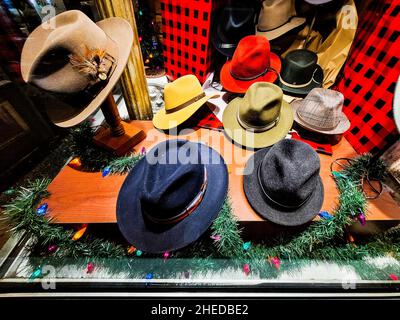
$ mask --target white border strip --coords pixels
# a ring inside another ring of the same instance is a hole
[[[5,278],[0,280],[0,284],[3,283],[41,283],[42,281],[49,282],[53,281],[57,283],[91,283],[95,282],[104,283],[130,283],[163,284],[167,283],[170,284],[192,284],[207,285],[209,284],[228,285],[232,284],[237,285],[258,285],[267,283],[277,285],[285,283],[288,284],[311,284],[315,285],[332,284],[336,284],[340,285],[343,283],[339,280],[295,280],[287,279],[283,280],[271,279],[253,279],[255,280],[247,279],[238,279],[226,280],[226,281],[218,279],[132,279],[92,278],[72,279],[64,278],[60,279],[48,278],[29,280],[26,278]],[[388,284],[389,282],[395,284],[400,284],[400,280],[394,281],[390,280],[386,281],[382,280],[355,280],[355,284]]]
[[[202,293],[194,292],[165,292],[153,293],[109,292],[81,293],[70,292],[64,293],[54,293],[49,292],[45,293],[12,293],[0,294],[0,298],[19,298],[23,297],[38,298],[58,298],[63,297],[67,298],[94,297],[118,297],[122,298],[126,297],[139,298],[239,298],[243,299],[248,298],[396,298],[400,298],[400,293],[306,293],[302,292],[298,293],[247,293],[243,292],[239,293],[223,292],[216,293],[214,292],[206,292]]]

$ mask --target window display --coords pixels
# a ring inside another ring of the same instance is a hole
[[[256,293],[302,292],[305,296],[323,291],[362,294],[372,291],[394,292],[400,285],[400,195],[398,181],[392,178],[399,155],[393,137],[400,137],[394,122],[399,108],[393,104],[395,86],[400,70],[394,43],[399,31],[385,25],[398,18],[400,1],[367,2],[357,1],[279,1],[190,1],[162,0],[120,1],[98,0],[76,4],[64,0],[48,20],[38,16],[40,23],[27,30],[14,15],[13,1],[1,4],[0,23],[27,35],[22,46],[1,58],[1,82],[19,88],[2,96],[4,116],[0,113],[0,131],[4,132],[7,148],[0,146],[5,169],[12,166],[21,170],[5,170],[1,199],[2,226],[7,232],[0,239],[0,293],[20,295],[37,293],[74,292],[80,295],[114,292],[134,294],[204,290]],[[29,130],[33,123],[47,134],[31,136],[32,145],[26,153],[13,146],[22,145],[19,132]],[[387,46],[387,56],[373,54],[375,32]],[[361,23],[343,24],[345,14],[352,21],[369,19],[381,28],[366,28]],[[372,12],[379,9],[387,13],[381,17],[372,17]],[[0,37],[0,43],[10,43],[10,37]],[[148,91],[155,104],[152,112]],[[388,148],[391,155],[381,156]],[[33,121],[28,113],[41,120]],[[162,26],[160,35],[155,24]]]

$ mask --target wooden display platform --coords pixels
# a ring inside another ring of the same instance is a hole
[[[48,189],[52,195],[46,201],[49,206],[49,213],[55,223],[116,223],[116,202],[119,190],[126,176],[108,176],[103,178],[100,173],[92,173],[82,172],[65,166],[51,183]],[[243,179],[242,172],[247,160],[253,152],[244,150],[234,145],[225,137],[224,133],[206,129],[199,129],[186,135],[168,136],[153,128],[152,121],[131,121],[134,125],[141,129],[147,134],[147,138],[141,142],[135,147],[135,151],[139,153],[143,146],[148,150],[154,145],[169,138],[187,139],[193,141],[201,141],[213,147],[223,155],[228,166],[229,174],[229,194],[232,200],[234,212],[241,223],[264,222],[253,210],[248,203],[243,191],[242,183]],[[340,157],[352,157],[356,155],[355,151],[346,140],[342,139],[340,143],[333,147],[333,156],[319,154],[321,161],[321,175],[325,190],[323,210],[332,211],[337,203],[337,190],[333,179],[330,174],[330,165],[333,160]],[[400,208],[388,193],[384,192],[378,199],[369,202],[369,213],[368,220],[400,220]]]

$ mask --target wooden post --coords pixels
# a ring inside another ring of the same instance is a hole
[[[146,137],[145,132],[131,123],[129,123],[122,121],[112,93],[111,92],[101,106],[101,109],[104,115],[106,121],[110,128],[101,128],[94,137],[94,143],[99,146],[108,150],[120,156],[130,152],[132,152],[134,146]]]
[[[116,137],[121,136],[125,134],[125,131],[123,126],[121,122],[122,121],[114,98],[112,93],[110,93],[107,97],[106,99],[101,106],[102,111],[106,121],[110,127],[111,133],[112,136]]]
[[[133,46],[127,65],[124,72],[120,78],[124,97],[130,118],[133,119],[144,120],[152,118],[152,113],[151,104],[148,92],[147,83],[145,76],[144,66],[140,46],[132,2],[132,0],[120,0],[116,1],[108,0],[95,0],[99,13],[102,18],[115,17],[120,17],[126,19],[131,25],[134,33]]]

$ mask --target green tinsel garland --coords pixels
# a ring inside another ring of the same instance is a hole
[[[143,278],[146,273],[152,272],[156,278],[171,277],[183,277],[184,273],[189,271],[193,274],[224,270],[228,268],[241,268],[245,263],[249,265],[252,272],[266,278],[276,277],[280,271],[268,262],[268,258],[277,257],[281,262],[281,271],[294,271],[299,267],[312,260],[323,260],[351,266],[365,279],[387,279],[390,273],[400,273],[400,264],[394,265],[381,269],[369,265],[366,258],[381,257],[387,255],[400,259],[400,228],[395,228],[382,235],[374,237],[367,243],[354,245],[348,243],[344,238],[345,229],[354,222],[355,216],[360,212],[365,212],[366,200],[360,188],[360,180],[364,176],[375,179],[382,179],[386,168],[382,162],[372,163],[370,155],[362,155],[334,177],[339,191],[339,203],[334,213],[334,218],[315,221],[308,229],[289,239],[274,239],[272,243],[257,244],[245,249],[238,223],[232,213],[230,202],[226,200],[220,213],[211,227],[212,238],[220,240],[215,241],[206,236],[186,248],[171,254],[167,262],[163,257],[145,254],[140,257],[130,255],[127,251],[128,245],[114,242],[92,236],[88,234],[77,241],[72,241],[73,231],[57,225],[50,224],[46,217],[38,215],[35,208],[44,197],[48,196],[47,189],[50,180],[35,181],[26,188],[19,189],[13,201],[5,207],[5,216],[14,233],[23,230],[35,240],[31,249],[34,256],[31,260],[33,266],[48,264],[61,267],[69,262],[74,264],[91,262],[106,268],[112,273],[124,272],[135,278]],[[142,157],[136,155],[120,158],[108,155],[105,160],[92,146],[91,139],[84,138],[81,134],[93,134],[92,128],[86,125],[79,133],[75,133],[73,148],[75,155],[79,155],[86,168],[108,168],[110,174],[120,174],[129,171]],[[48,247],[56,244],[58,250],[48,253]],[[83,154],[78,151],[86,150]]]

